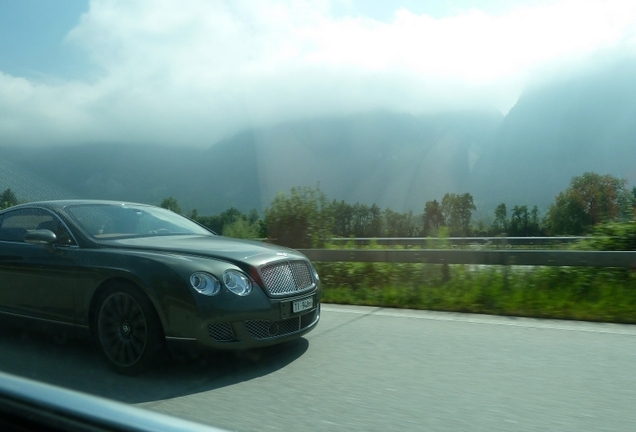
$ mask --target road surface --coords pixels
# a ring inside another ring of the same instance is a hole
[[[57,341],[47,335],[8,328],[0,330],[0,370],[159,411],[234,430],[249,431],[417,430],[438,431],[621,431],[636,430],[636,326],[516,318],[363,307],[324,305],[319,327],[296,342],[241,355],[223,354],[173,360],[135,379],[111,373],[100,360],[95,349],[87,341]]]

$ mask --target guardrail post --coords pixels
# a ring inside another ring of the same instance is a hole
[[[505,263],[503,267],[503,289],[508,291],[509,287],[509,281],[510,267],[508,264],[508,258],[506,254],[504,259]],[[502,245],[504,250],[507,250],[507,235],[506,233],[502,233]]]
[[[449,282],[450,280],[450,272],[449,265],[448,263],[444,263],[442,266],[442,270],[443,280],[445,282]]]

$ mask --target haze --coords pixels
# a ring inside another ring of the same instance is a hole
[[[0,144],[37,145],[115,142],[207,146],[247,128],[269,126],[292,120],[383,110],[414,114],[467,110],[498,110],[505,115],[527,86],[591,68],[617,57],[632,57],[636,51],[636,5],[633,1],[471,2],[402,2],[389,7],[383,2],[322,0],[310,1],[123,1],[109,0],[77,1],[53,5],[47,2],[0,0],[0,115]]]

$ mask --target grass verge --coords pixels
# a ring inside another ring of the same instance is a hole
[[[531,317],[625,323],[636,323],[636,272],[625,269],[554,267],[509,267],[462,265],[450,265],[446,275],[442,265],[423,264],[343,263],[315,263],[321,278],[324,291],[323,302],[333,303],[476,313]]]

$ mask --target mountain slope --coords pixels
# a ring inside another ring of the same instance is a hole
[[[77,196],[74,192],[53,184],[47,179],[34,172],[17,165],[3,157],[0,160],[0,192],[10,188],[20,200],[35,201],[39,200],[62,199],[76,198]]]
[[[31,172],[37,172],[49,182],[71,191],[79,197],[138,201],[158,204],[166,196],[176,196],[184,210],[195,208],[202,214],[218,213],[232,206],[244,211],[255,208],[260,210],[270,204],[276,194],[296,186],[319,186],[331,198],[352,202],[375,203],[400,211],[412,208],[420,212],[426,199],[439,199],[447,192],[462,192],[469,188],[469,171],[501,120],[499,113],[458,113],[419,117],[381,112],[338,118],[315,119],[246,131],[206,149],[178,147],[103,143],[70,147],[27,148],[7,147],[0,149],[5,159]]]
[[[202,214],[218,213],[232,206],[244,211],[267,207],[277,193],[295,186],[319,186],[329,198],[388,207],[396,211],[422,211],[426,200],[441,199],[446,192],[473,194],[480,215],[491,215],[498,203],[537,205],[544,210],[553,200],[555,195],[566,188],[571,178],[589,171],[626,178],[632,186],[636,182],[636,62],[621,63],[532,89],[523,94],[506,117],[490,112],[467,112],[420,116],[383,112],[291,122],[272,127],[248,130],[206,148],[101,143],[74,147],[0,148],[0,186],[11,187],[19,196],[29,199],[73,196],[138,201],[158,204],[164,197],[175,196],[185,211],[195,208]]]
[[[636,183],[636,62],[625,62],[594,73],[590,73],[532,90],[523,95],[504,120],[487,154],[481,159],[474,172],[475,194],[488,198],[492,209],[497,203],[493,199],[512,204],[537,204],[544,208],[553,201],[555,195],[567,187],[571,178],[587,171],[608,174],[627,179],[632,185]]]
[[[352,202],[373,203],[399,211],[410,209],[421,211],[426,200],[442,197],[444,193],[465,191],[469,186],[469,174],[473,160],[477,158],[502,119],[498,113],[460,113],[418,117],[402,114],[374,113],[338,119],[325,119],[283,125],[256,133],[260,185],[263,202],[270,202],[277,192],[287,190],[293,185],[314,186],[319,183],[321,188],[330,198]]]

